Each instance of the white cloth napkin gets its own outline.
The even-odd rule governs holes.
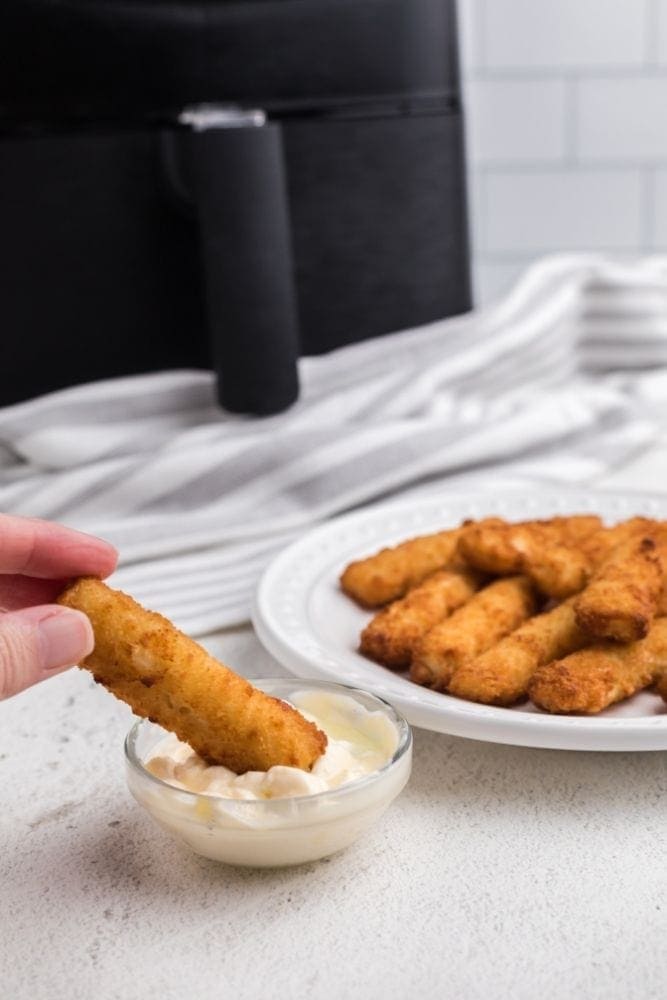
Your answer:
[[[121,564],[112,581],[195,635],[246,620],[256,581],[274,553],[317,522],[357,506],[461,487],[488,490],[536,484],[587,484],[653,440],[667,419],[667,256],[625,263],[578,255],[547,258],[530,268],[506,299],[489,308],[300,361],[301,397],[291,411],[259,420],[223,414],[215,407],[213,375],[194,370],[122,378],[76,387],[0,410],[0,510],[53,519],[102,535],[120,547]]]

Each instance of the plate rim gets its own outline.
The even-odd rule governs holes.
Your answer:
[[[450,735],[490,742],[546,749],[608,751],[657,751],[667,749],[667,715],[614,717],[562,716],[477,704],[417,687],[418,695],[411,697],[406,679],[389,674],[384,685],[380,679],[370,687],[367,680],[329,672],[322,664],[313,662],[313,654],[290,642],[271,608],[270,592],[276,580],[306,552],[323,541],[354,528],[378,524],[388,519],[413,520],[417,512],[421,517],[436,516],[438,506],[462,507],[480,505],[495,508],[516,501],[540,508],[544,505],[554,507],[571,504],[590,509],[604,501],[664,506],[667,516],[667,494],[636,490],[564,489],[527,488],[495,493],[479,491],[432,494],[409,501],[391,502],[346,513],[316,526],[276,554],[264,571],[254,593],[251,620],[259,641],[286,669],[300,677],[335,679],[365,687],[390,701],[415,726]],[[422,700],[430,695],[438,699],[431,704]],[[548,510],[541,510],[542,516],[548,516]],[[377,543],[371,537],[370,546]]]

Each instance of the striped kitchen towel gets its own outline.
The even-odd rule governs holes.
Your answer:
[[[124,378],[76,387],[0,410],[0,510],[53,519],[102,535],[120,547],[121,564],[114,581],[195,635],[246,620],[258,576],[276,551],[320,521],[352,508],[442,489],[520,487],[525,484],[590,483],[655,438],[667,417],[667,256],[622,263],[580,255],[549,257],[531,267],[507,298],[489,308],[300,361],[301,397],[289,412],[261,420],[226,414],[215,407],[213,375],[198,371],[179,371]]]

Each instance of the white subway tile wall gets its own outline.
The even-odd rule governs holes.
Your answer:
[[[489,0],[484,5],[484,16],[481,25],[485,63],[488,68],[512,70],[518,69],[551,70],[621,67],[637,68],[643,65],[648,27],[646,13],[650,0]]]
[[[579,81],[576,108],[576,148],[582,161],[603,161],[619,163],[653,163],[667,160],[667,76],[650,78],[591,79]]]
[[[495,171],[487,176],[485,193],[488,215],[484,237],[489,253],[528,254],[532,251],[557,251],[564,247],[575,250],[605,250],[637,251],[641,245],[641,178],[639,170],[578,170],[568,172],[550,169],[535,171],[511,170],[505,173]]]
[[[667,251],[667,0],[458,0],[464,105],[466,113],[475,301],[484,304],[506,291],[531,260],[545,252],[590,249],[620,254]]]
[[[494,80],[472,79],[468,82],[467,93],[469,107],[474,108],[474,114],[470,116],[468,134],[468,154],[473,164],[536,162],[552,163],[563,158],[566,144],[566,85],[563,81],[545,80]]]

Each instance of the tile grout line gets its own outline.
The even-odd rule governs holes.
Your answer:
[[[557,80],[613,81],[649,79],[654,80],[667,79],[667,65],[656,63],[645,63],[631,67],[625,66],[593,67],[584,65],[572,66],[556,66],[548,68],[526,66],[502,67],[480,67],[472,71],[463,71],[463,78],[490,82],[512,80],[527,82],[534,80],[546,81]]]
[[[578,174],[584,177],[593,174],[603,175],[610,174],[631,174],[653,169],[667,169],[667,157],[647,157],[643,159],[632,160],[614,159],[594,159],[565,161],[561,159],[537,160],[520,159],[514,160],[480,160],[470,165],[470,169],[476,172],[483,170],[497,175],[520,174],[542,175],[551,174],[571,175]]]
[[[565,79],[563,83],[565,88],[564,109],[564,163],[571,167],[577,165],[578,155],[578,142],[579,120],[578,108],[579,96],[578,79]]]
[[[487,40],[486,35],[487,13],[487,0],[478,0],[474,8],[473,6],[473,20],[476,21],[474,41],[477,59],[478,59],[479,69],[483,71],[486,67],[487,61]]]

